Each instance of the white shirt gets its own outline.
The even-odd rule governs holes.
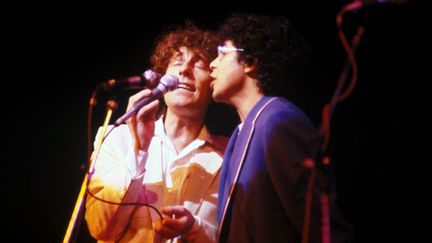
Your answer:
[[[128,127],[124,125],[115,128],[107,137],[102,145],[97,159],[94,163],[95,170],[88,187],[91,193],[104,200],[119,203],[137,203],[141,205],[120,206],[100,201],[91,196],[87,197],[85,218],[91,234],[102,242],[158,242],[159,236],[154,233],[153,228],[155,222],[160,219],[157,210],[169,205],[183,205],[194,215],[198,224],[194,225],[192,232],[186,236],[189,242],[210,242],[215,241],[217,228],[216,211],[219,180],[219,172],[223,158],[223,154],[228,138],[210,135],[207,129],[203,128],[198,137],[178,153],[165,133],[162,118],[155,123],[155,132],[147,153],[141,151],[136,156],[133,147],[133,140]],[[148,203],[151,207],[142,205]]]

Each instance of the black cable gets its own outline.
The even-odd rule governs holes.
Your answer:
[[[115,202],[103,199],[98,197],[90,192],[87,187],[86,193],[90,194],[89,195],[97,200],[101,201],[105,203],[116,205],[125,206],[144,206],[148,207],[152,209],[157,213],[160,218],[161,222],[163,218],[163,217],[162,213],[155,207],[154,206],[150,204],[137,202],[135,203],[129,203]]]

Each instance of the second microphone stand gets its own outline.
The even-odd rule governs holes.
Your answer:
[[[84,178],[78,197],[75,204],[73,212],[66,231],[63,241],[65,243],[75,242],[74,234],[78,232],[79,225],[84,211],[85,198],[89,181],[90,181],[94,171],[95,161],[95,155],[97,155],[106,133],[107,128],[109,124],[113,112],[117,107],[117,103],[111,98],[107,103],[107,110],[104,122],[102,128],[101,136],[99,136],[95,146],[95,153],[90,157],[89,162],[89,166]],[[93,107],[96,103],[93,95],[90,101],[90,107]]]

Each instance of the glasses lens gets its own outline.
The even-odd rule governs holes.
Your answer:
[[[243,51],[243,49],[239,48],[232,47],[222,46],[218,46],[218,54],[221,55],[226,54],[232,52]]]

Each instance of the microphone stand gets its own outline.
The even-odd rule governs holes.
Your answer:
[[[90,181],[94,171],[95,162],[93,156],[90,160],[88,171],[86,173],[76,202],[74,208],[73,212],[66,231],[63,241],[63,243],[68,243],[76,241],[73,239],[72,241],[72,237],[79,227],[77,223],[81,222],[81,218],[83,214],[84,210],[84,203],[87,190],[88,182]],[[102,133],[99,137],[94,150],[98,152],[93,153],[93,155],[97,154],[100,149],[103,139],[106,133],[107,127],[113,112],[117,107],[117,103],[111,98],[107,103],[107,111],[105,119],[103,125],[102,129]]]
[[[331,241],[330,208],[330,198],[332,178],[331,174],[332,170],[329,157],[324,155],[328,146],[330,135],[330,124],[331,116],[335,108],[337,103],[347,98],[356,85],[358,73],[357,62],[355,56],[355,52],[360,42],[360,40],[364,32],[364,26],[359,26],[356,34],[351,42],[351,46],[347,41],[345,35],[341,29],[342,19],[342,15],[350,10],[346,7],[337,15],[337,22],[339,29],[339,36],[347,54],[348,58],[342,70],[334,93],[330,102],[324,107],[323,114],[323,125],[320,131],[323,141],[320,152],[317,157],[316,162],[316,166],[322,173],[321,182],[320,180],[321,188],[320,202],[321,204],[321,223],[322,243],[330,243]],[[346,90],[342,94],[342,89],[348,76],[351,70],[351,81]]]
[[[347,55],[348,59],[345,63],[339,77],[338,82],[330,102],[324,106],[322,115],[323,119],[319,132],[319,136],[322,143],[320,149],[314,159],[308,159],[304,161],[304,167],[311,169],[311,175],[309,180],[306,198],[305,215],[302,243],[307,243],[309,240],[309,228],[311,220],[310,217],[312,209],[312,195],[314,180],[319,177],[320,191],[321,217],[321,229],[322,243],[331,243],[331,227],[330,223],[331,213],[330,205],[331,197],[330,198],[332,178],[331,175],[332,170],[329,157],[325,155],[327,150],[330,138],[330,126],[331,116],[337,104],[338,103],[348,97],[356,85],[358,72],[357,63],[354,55],[364,32],[364,26],[359,26],[355,35],[349,44],[342,30],[342,18],[345,13],[351,11],[349,3],[341,9],[336,18],[337,25],[339,29],[339,36]],[[342,93],[346,81],[351,71],[351,81],[346,90]]]

